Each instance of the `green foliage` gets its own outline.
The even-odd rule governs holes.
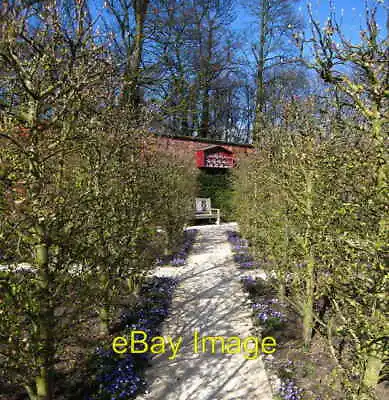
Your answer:
[[[47,9],[36,2],[29,6],[18,2],[4,10],[7,23],[0,38],[1,81],[5,83],[0,118],[0,325],[0,380],[17,384],[25,389],[31,400],[52,400],[55,396],[55,378],[59,362],[69,363],[69,350],[80,345],[80,334],[84,343],[89,343],[89,332],[85,333],[85,324],[98,310],[101,320],[101,333],[105,335],[120,312],[120,299],[137,295],[128,291],[137,287],[132,278],[140,279],[153,266],[156,256],[173,245],[183,233],[183,228],[191,211],[195,178],[194,171],[182,160],[165,157],[152,151],[148,143],[148,118],[135,117],[131,110],[114,105],[114,89],[104,78],[113,74],[114,69],[104,48],[96,44],[83,2],[69,3],[70,15],[55,2],[47,2]],[[164,242],[157,231],[166,232],[168,239]]]
[[[62,357],[66,344],[76,344],[74,335],[81,316],[98,310],[101,320],[101,334],[107,334],[112,323],[117,321],[121,297],[128,295],[128,289],[136,290],[137,285],[125,285],[136,276],[138,280],[153,266],[157,255],[173,250],[183,233],[183,227],[190,217],[196,173],[183,161],[148,151],[147,137],[135,130],[127,119],[119,117],[120,109],[105,115],[98,127],[83,127],[83,136],[79,138],[77,147],[64,147],[66,155],[59,160],[50,157],[43,165],[44,173],[34,176],[34,184],[29,184],[29,167],[22,162],[23,156],[10,142],[4,141],[5,146],[1,155],[9,170],[7,178],[11,179],[11,189],[4,189],[1,196],[5,218],[1,222],[2,262],[6,261],[15,272],[4,273],[1,282],[1,294],[0,313],[2,317],[1,336],[3,343],[8,343],[2,353],[6,355],[6,366],[1,364],[1,372],[7,381],[24,385],[34,399],[34,376],[37,399],[39,390],[48,392],[56,362],[55,357]],[[19,197],[13,197],[12,184],[21,181],[25,182]],[[27,263],[32,272],[21,274],[15,271],[21,263]],[[167,240],[161,242],[158,230],[166,233]],[[42,378],[42,364],[48,370]],[[51,137],[62,133],[52,130]],[[31,375],[25,376],[25,370],[31,371]],[[74,132],[82,132],[75,127]],[[129,142],[129,132],[133,133]],[[42,398],[49,398],[46,393]],[[20,203],[15,203],[21,197]]]
[[[198,184],[199,188],[198,195],[200,197],[207,197],[211,198],[212,207],[221,209],[221,218],[225,221],[231,221],[233,212],[232,199],[233,195],[232,180],[231,174],[229,170],[224,170],[212,172],[201,170],[198,176]]]
[[[156,212],[155,219],[157,225],[162,228],[166,235],[166,244],[165,253],[170,253],[176,251],[181,244],[182,238],[182,229],[186,222],[191,220],[193,212],[193,200],[195,196],[196,182],[197,171],[192,167],[191,162],[187,158],[173,155],[174,154],[164,155],[160,153],[153,154],[155,167],[152,172],[153,176],[152,181],[155,185],[152,198]],[[154,196],[158,191],[158,197]]]
[[[240,166],[235,175],[236,211],[243,235],[249,239],[269,275],[277,277],[280,292],[301,316],[303,344],[308,348],[314,331],[319,331],[327,338],[330,351],[338,365],[338,371],[344,390],[350,399],[371,398],[387,353],[386,342],[388,327],[385,317],[387,306],[385,299],[388,284],[384,261],[387,250],[387,192],[382,180],[381,152],[375,145],[374,139],[355,130],[349,130],[347,134],[334,132],[329,136],[320,135],[321,126],[314,120],[313,103],[290,104],[281,127],[274,130],[267,144]]]

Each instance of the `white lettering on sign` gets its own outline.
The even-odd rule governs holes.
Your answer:
[[[214,153],[206,155],[205,160],[205,166],[211,168],[232,168],[233,166],[234,160],[232,156],[227,155],[223,153]]]

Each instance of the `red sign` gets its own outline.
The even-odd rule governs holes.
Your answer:
[[[196,160],[198,168],[233,168],[235,165],[235,157],[233,153],[220,146],[214,146],[216,147],[209,148],[202,150],[196,152]]]
[[[233,168],[234,164],[234,157],[231,155],[226,153],[220,152],[216,152],[218,153],[205,154],[205,167],[212,168]]]

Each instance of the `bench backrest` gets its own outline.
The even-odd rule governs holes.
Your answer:
[[[210,212],[211,210],[211,199],[209,198],[196,198],[195,201],[195,205],[196,213]]]

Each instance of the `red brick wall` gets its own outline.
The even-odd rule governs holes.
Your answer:
[[[204,149],[211,146],[220,146],[232,152],[236,155],[237,159],[243,155],[249,154],[255,151],[253,147],[249,145],[236,145],[226,144],[215,142],[210,142],[198,141],[194,139],[179,138],[175,138],[163,136],[159,136],[154,138],[154,148],[156,148],[160,151],[167,153],[172,152],[177,154],[179,153],[187,157],[189,156],[193,159],[193,163],[196,163],[196,151]]]

